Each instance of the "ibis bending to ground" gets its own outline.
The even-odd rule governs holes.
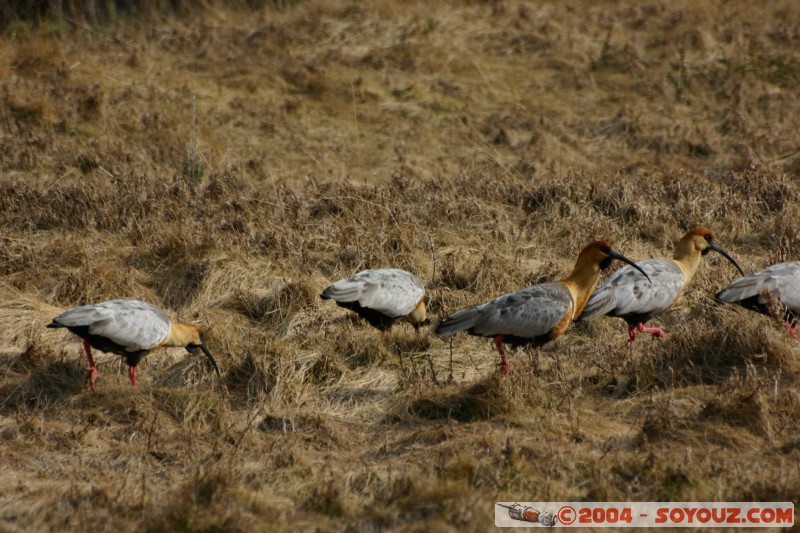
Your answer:
[[[776,316],[784,320],[789,333],[794,339],[798,338],[794,326],[800,316],[800,261],[793,261],[774,265],[754,274],[738,279],[716,294],[716,299],[722,302],[738,304],[748,309],[770,316]]]
[[[611,244],[605,241],[596,241],[585,247],[579,255],[572,273],[565,280],[539,284],[501,297],[493,301],[459,311],[442,320],[436,328],[436,334],[442,336],[464,331],[476,336],[493,337],[502,362],[501,374],[506,374],[510,368],[504,351],[503,342],[516,346],[523,345],[541,346],[563,334],[572,320],[581,313],[598,281],[600,272],[609,267],[613,259],[621,260],[640,270],[636,264],[613,250]]]
[[[125,358],[126,363],[129,367],[129,376],[132,386],[136,386],[135,370],[138,363],[150,352],[161,347],[185,347],[191,354],[201,350],[208,358],[217,374],[221,373],[213,356],[204,343],[203,332],[199,327],[189,324],[171,322],[165,312],[149,303],[132,299],[118,299],[95,304],[76,307],[66,311],[53,319],[48,328],[65,328],[84,339],[83,346],[89,362],[89,381],[93,390],[97,375],[97,371],[91,352],[91,348],[119,355]]]
[[[323,300],[332,299],[340,306],[351,310],[363,317],[373,326],[385,333],[396,322],[406,319],[418,332],[419,326],[428,323],[424,298],[424,287],[419,278],[406,271],[398,269],[374,269],[362,271],[348,278],[340,280],[326,288],[320,295]]]
[[[644,326],[646,322],[670,308],[678,299],[684,289],[696,273],[702,256],[713,250],[719,253],[729,261],[743,274],[742,270],[736,261],[716,243],[716,238],[713,232],[707,228],[699,227],[685,234],[676,245],[672,259],[661,258],[645,260],[637,263],[647,274],[649,282],[637,271],[629,267],[623,267],[612,274],[592,295],[578,320],[589,321],[605,315],[622,318],[627,322],[629,329],[629,342],[635,342],[637,331],[650,333],[655,337],[665,338],[666,334],[661,328]]]

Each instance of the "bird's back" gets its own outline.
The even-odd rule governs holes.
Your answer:
[[[475,335],[488,336],[504,335],[511,343],[536,342],[543,342],[550,339],[544,339],[571,311],[574,305],[571,294],[563,284],[558,282],[549,282],[526,288],[503,296],[491,302],[468,308],[453,314],[440,322],[436,330],[437,335],[448,335],[463,330]]]
[[[350,277],[338,281],[327,288],[319,295],[324,299],[332,299],[340,305],[354,310],[358,307],[374,311],[391,318],[401,318],[412,312],[424,295],[424,288],[421,280],[409,272],[398,269],[374,269],[360,272]]]
[[[105,339],[114,344],[98,348],[117,353],[119,350],[111,349],[116,345],[126,352],[134,352],[150,350],[159,344],[170,331],[170,321],[168,316],[160,309],[146,302],[129,299],[119,299],[72,308],[57,316],[48,327],[64,327],[84,338],[94,337],[100,339]]]
[[[647,280],[640,272],[629,266],[618,269],[595,290],[578,320],[587,321],[605,316],[621,317],[639,322],[645,322],[650,318],[668,309],[679,295],[684,283],[684,276],[682,271],[674,260],[660,258],[636,262],[650,277],[651,281]]]
[[[763,313],[767,311],[761,307],[767,304],[764,300],[765,291],[775,292],[783,305],[795,312],[800,312],[800,260],[773,265],[757,273],[738,279],[717,293],[716,299],[726,303],[736,303]]]

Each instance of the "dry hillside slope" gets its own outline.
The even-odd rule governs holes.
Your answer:
[[[32,21],[20,10],[0,34],[0,470],[0,531],[484,531],[493,526],[495,500],[800,501],[800,347],[776,320],[712,302],[712,295],[738,275],[719,254],[708,254],[678,306],[652,321],[668,332],[665,341],[643,335],[632,349],[619,318],[579,324],[538,352],[516,351],[507,377],[498,377],[498,357],[491,340],[459,335],[444,340],[401,323],[386,337],[318,294],[327,284],[360,270],[388,266],[410,270],[426,283],[432,320],[520,288],[567,276],[582,246],[601,237],[632,260],[671,256],[673,243],[691,227],[708,225],[748,274],[779,261],[800,259],[800,128],[800,4],[787,0],[756,6],[749,2],[411,1],[308,0],[237,3],[221,1],[170,10],[96,17],[73,10]],[[201,356],[177,348],[152,353],[140,365],[134,390],[118,356],[97,355],[100,374],[94,394],[85,386],[87,364],[77,337],[44,326],[65,308],[117,297],[148,299],[180,319],[209,327],[207,341],[223,371],[219,381]]]

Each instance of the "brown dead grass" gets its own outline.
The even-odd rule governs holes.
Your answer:
[[[673,242],[692,226],[708,225],[748,272],[798,257],[800,72],[798,6],[788,1],[761,6],[733,3],[450,2],[443,4],[310,0],[234,8],[212,3],[178,17],[159,6],[147,23],[88,16],[74,24],[10,24],[0,42],[0,432],[5,493],[0,496],[2,528],[11,531],[102,530],[487,530],[494,500],[785,501],[800,493],[797,473],[800,390],[797,343],[788,339],[777,320],[712,303],[711,295],[736,276],[728,262],[710,253],[680,304],[654,321],[667,330],[668,340],[642,337],[632,350],[621,319],[581,324],[537,352],[515,351],[509,377],[499,379],[492,341],[460,335],[444,341],[400,323],[386,337],[317,294],[331,282],[365,268],[392,266],[414,271],[426,282],[432,320],[524,286],[563,277],[586,242],[604,237],[632,259],[671,255]],[[85,358],[75,337],[43,326],[64,308],[115,297],[139,297],[163,306],[179,319],[208,326],[208,342],[224,373],[219,380],[201,358],[176,349],[154,353],[139,366],[140,388],[132,391],[119,357],[100,354],[97,392],[85,388]],[[197,105],[193,143],[192,98]]]

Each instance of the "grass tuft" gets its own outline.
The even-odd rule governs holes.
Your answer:
[[[797,493],[800,416],[798,349],[778,319],[711,302],[713,295],[739,275],[719,254],[708,254],[674,308],[650,321],[666,330],[667,340],[642,335],[632,348],[619,318],[572,325],[562,337],[537,350],[509,350],[511,372],[501,379],[493,340],[459,334],[443,339],[400,322],[385,336],[349,311],[317,297],[324,286],[365,268],[404,267],[424,280],[432,325],[451,313],[536,283],[563,279],[586,243],[605,238],[629,258],[671,257],[673,242],[692,226],[707,225],[748,273],[799,256],[799,57],[793,21],[800,20],[800,3],[782,0],[755,7],[745,2],[592,3],[582,2],[356,2],[348,0],[109,2],[89,2],[0,2],[0,222],[0,469],[10,490],[0,493],[0,518],[14,530],[224,531],[283,530],[486,530],[494,518],[487,502],[519,499],[637,501],[776,501]],[[118,355],[95,353],[100,375],[95,392],[86,387],[87,359],[76,336],[44,326],[69,307],[124,296],[152,301],[177,319],[200,325],[223,373],[218,379],[202,355],[160,348],[142,361],[135,390]]]

